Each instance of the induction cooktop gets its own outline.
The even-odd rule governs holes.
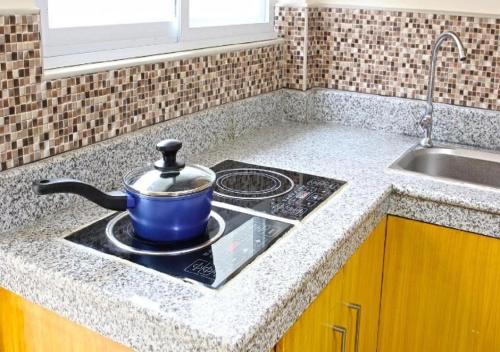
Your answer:
[[[171,245],[154,243],[142,240],[135,235],[127,212],[117,213],[94,223],[65,238],[69,241],[178,278],[188,282],[199,284],[212,288],[218,288],[227,282],[282,236],[302,220],[323,202],[339,190],[346,182],[301,173],[249,164],[231,160],[225,160],[212,168],[217,176],[214,186],[214,199],[211,216],[206,232],[194,240]]]
[[[342,187],[346,182],[307,174],[267,167],[254,165],[231,160],[226,160],[211,168],[216,173],[217,177],[214,187],[214,200],[223,203],[290,220],[302,220],[319,205]]]

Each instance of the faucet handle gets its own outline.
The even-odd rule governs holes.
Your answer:
[[[425,136],[420,142],[421,147],[430,148],[434,145],[433,144],[431,136],[432,135],[433,119],[432,114],[430,114],[426,112],[422,118],[419,124],[421,131],[425,133]]]
[[[420,121],[419,125],[422,130],[422,132],[426,132],[427,131],[429,127],[431,127],[433,123],[433,119],[432,115],[426,112]]]

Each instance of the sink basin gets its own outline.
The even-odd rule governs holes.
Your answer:
[[[471,150],[451,147],[442,147],[424,148],[417,146],[407,152],[390,166],[391,169],[417,173],[437,178],[448,179],[486,186],[500,188],[500,153]]]

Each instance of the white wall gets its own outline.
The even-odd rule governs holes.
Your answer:
[[[28,14],[37,13],[38,9],[36,5],[35,0],[0,0],[0,15],[23,14]]]
[[[408,9],[425,10],[445,12],[451,12],[474,13],[483,14],[500,15],[500,0],[282,0],[278,2],[282,4],[294,3],[292,4],[305,3],[309,5],[334,5],[364,7],[387,8]]]
[[[278,6],[307,6],[308,1],[311,1],[309,0],[277,0],[277,2],[276,2]]]
[[[312,5],[337,5],[363,7],[377,7],[388,8],[411,9],[430,10],[454,12],[474,13],[500,15],[500,0],[406,0],[278,0],[278,4],[283,5],[293,5],[297,6]],[[37,12],[36,0],[0,0],[0,14],[13,14],[32,13]]]

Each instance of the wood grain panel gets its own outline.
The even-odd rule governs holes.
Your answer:
[[[347,262],[327,286],[277,345],[276,352],[334,352],[341,351],[342,337],[341,333],[333,331],[333,326],[338,326],[346,329],[346,351],[354,351],[356,331],[356,312],[348,307],[350,303],[361,305],[361,313],[359,343],[359,352],[376,351],[377,341],[379,310],[386,222],[385,218],[374,231]]]
[[[342,289],[343,273],[340,271],[309,307],[278,344],[276,350],[278,352],[296,352],[303,351],[332,352],[340,350],[340,338],[339,334],[334,332],[333,325],[342,323],[341,295]]]
[[[386,219],[384,218],[370,236],[360,247],[344,266],[344,275],[342,299],[347,318],[346,325],[348,333],[346,351],[359,352],[375,352],[377,348],[377,342],[379,319],[379,313],[382,283],[382,278],[384,255],[384,251],[386,228]],[[356,346],[356,333],[359,337],[358,347]],[[359,312],[353,306],[359,306]],[[359,319],[359,328],[357,325],[357,319]]]
[[[123,352],[131,350],[73,322],[65,319],[6,290],[0,288],[0,352]]]
[[[420,352],[424,351],[443,352],[485,352],[500,351],[500,240],[396,217],[389,217],[384,274],[379,345],[379,352]]]

